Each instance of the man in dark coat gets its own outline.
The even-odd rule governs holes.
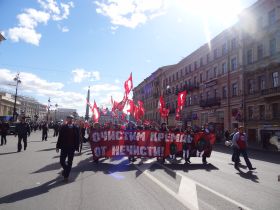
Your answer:
[[[8,123],[4,121],[4,123],[3,121],[0,125],[1,137],[1,145],[6,144],[7,142],[6,137],[9,129],[9,125]]]
[[[22,142],[23,140],[24,146],[24,150],[26,150],[27,146],[27,136],[30,136],[30,128],[29,124],[25,122],[25,117],[23,117],[25,116],[21,117],[20,121],[21,122],[16,125],[16,135],[18,135],[18,152],[20,152],[22,148],[21,140]]]
[[[60,163],[63,169],[62,175],[64,176],[64,180],[67,181],[72,167],[72,164],[75,150],[79,152],[79,129],[73,123],[73,118],[75,118],[71,115],[67,117],[67,124],[61,126],[61,128],[59,132],[58,140],[56,146],[56,151],[59,152],[59,148],[61,150],[60,157]],[[67,159],[67,165],[66,162],[66,157]]]
[[[47,141],[48,136],[48,132],[49,128],[48,127],[48,123],[46,122],[44,122],[42,126],[42,141]]]

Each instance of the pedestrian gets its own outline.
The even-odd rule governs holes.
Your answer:
[[[7,141],[6,137],[9,129],[9,124],[5,121],[4,120],[1,124],[0,128],[1,132],[1,146],[5,144],[6,146]]]
[[[244,128],[243,126],[239,126],[238,132],[234,134],[233,139],[232,141],[236,151],[235,159],[235,163],[234,165],[236,169],[240,169],[238,167],[239,162],[238,161],[240,154],[240,152],[243,156],[247,166],[249,170],[254,170],[257,168],[252,167],[252,165],[249,159],[247,153],[247,149],[248,145],[247,136],[245,132],[244,134]]]
[[[27,136],[30,136],[30,127],[28,123],[26,122],[25,121],[25,116],[22,116],[20,119],[20,124],[19,122],[16,126],[16,132],[15,136],[18,135],[18,151],[16,152],[21,152],[22,146],[21,142],[23,141],[24,145],[24,150],[26,150],[27,146]]]
[[[234,146],[236,145],[232,144],[233,136],[238,132],[238,128],[234,128],[233,132],[231,133],[229,137],[229,141],[231,142],[233,152],[232,150],[233,154],[232,152],[232,159],[231,157],[233,163],[234,161],[235,163],[235,158],[237,155],[237,153],[238,149]],[[240,159],[238,155],[237,159],[238,157],[238,162],[240,162]]]
[[[70,115],[68,116],[67,117],[67,123],[63,125],[62,126],[59,132],[58,140],[56,146],[56,150],[58,154],[60,148],[61,152],[60,153],[60,163],[63,169],[62,174],[64,178],[65,181],[68,181],[68,179],[70,172],[72,168],[72,164],[74,156],[75,151],[79,151],[79,129],[73,123],[74,116]],[[66,161],[66,157],[67,159],[67,164]]]
[[[54,129],[53,127],[54,131],[53,137],[59,136],[58,135],[59,131],[59,127],[60,127],[57,121],[54,125]]]
[[[48,135],[48,130],[49,130],[47,122],[44,122],[42,125],[42,141],[47,141]]]

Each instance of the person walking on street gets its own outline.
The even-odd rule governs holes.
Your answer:
[[[44,124],[43,122],[42,129],[42,141],[47,141],[48,135],[48,129],[49,131],[47,122],[45,122]]]
[[[5,144],[6,146],[7,141],[6,137],[9,129],[9,125],[8,123],[4,121],[5,122],[2,122],[0,127],[1,137],[1,146]]]
[[[254,170],[257,168],[253,168],[251,163],[248,157],[247,152],[248,143],[247,140],[247,136],[245,132],[244,134],[244,128],[243,126],[239,126],[238,132],[234,134],[232,142],[234,146],[236,154],[235,157],[235,168],[238,169],[239,169],[238,166],[239,162],[238,161],[240,156],[240,152],[243,155],[244,159],[249,170]]]
[[[19,122],[16,126],[16,132],[15,136],[18,135],[18,151],[16,152],[21,152],[22,146],[21,142],[23,141],[24,145],[24,150],[26,150],[27,146],[27,136],[30,136],[30,128],[29,124],[25,122],[25,118],[23,115],[20,119],[20,124]]]
[[[71,115],[67,117],[67,123],[63,125],[62,126],[59,132],[58,139],[56,146],[56,150],[58,154],[60,148],[61,151],[60,156],[60,163],[63,169],[62,175],[63,175],[65,181],[68,181],[68,179],[71,169],[75,151],[79,151],[79,138],[80,140],[79,129],[73,123],[73,118],[75,118]],[[66,157],[67,159],[67,165],[66,162]]]
[[[234,146],[236,145],[232,144],[232,148],[233,152],[232,156],[231,160],[232,158],[232,162],[235,162],[235,158],[237,155],[237,153],[238,149]],[[238,131],[238,128],[234,128],[233,132],[230,134],[229,139],[232,143],[233,137]],[[238,162],[240,162],[240,158],[238,155],[237,159],[238,157]]]

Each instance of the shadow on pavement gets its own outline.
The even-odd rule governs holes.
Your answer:
[[[57,170],[61,168],[60,163],[56,162],[58,163],[53,163],[43,167],[43,168],[40,169],[36,171],[31,173],[31,174],[45,172],[55,170]]]
[[[65,184],[65,182],[63,182],[61,177],[58,176],[58,177],[43,184],[32,188],[22,190],[5,196],[0,198],[0,204],[7,203],[13,203],[19,201],[37,196],[42,194],[47,193],[53,188],[58,187]]]
[[[50,148],[46,149],[39,150],[36,152],[49,151],[56,150],[56,148]]]
[[[258,179],[259,181],[259,179],[257,175],[253,174],[254,173],[253,171],[249,171],[245,172],[239,169],[238,170],[237,168],[238,172],[237,174],[241,177],[245,179],[251,180],[252,181],[256,183],[259,183]]]
[[[248,152],[249,159],[254,159],[268,162],[273,163],[280,164],[280,152],[264,151],[257,150],[253,149],[248,149],[247,154]],[[231,147],[227,147],[224,145],[217,144],[213,146],[213,151],[220,152],[232,155],[233,152]]]
[[[212,164],[210,163],[206,164],[200,163],[202,164],[192,163],[194,164],[190,163],[192,164],[165,164],[169,169],[174,170],[180,170],[186,172],[194,170],[203,170],[207,171],[218,170],[220,169],[218,168]]]
[[[5,155],[17,153],[19,152],[8,152],[6,153],[0,153],[0,155]]]

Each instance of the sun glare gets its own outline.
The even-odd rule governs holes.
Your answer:
[[[230,27],[232,25],[238,20],[238,15],[242,10],[241,4],[240,0],[175,0],[174,3],[176,2],[176,7],[181,11],[186,12],[190,15],[193,16],[203,23],[203,29],[210,48],[211,33],[210,29],[210,25],[216,24],[223,25],[224,28]]]

